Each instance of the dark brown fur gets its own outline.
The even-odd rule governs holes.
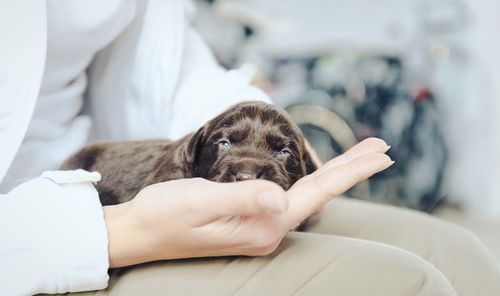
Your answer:
[[[287,189],[302,177],[316,169],[305,147],[303,135],[297,125],[293,123],[284,111],[273,105],[260,102],[244,102],[236,105],[211,120],[197,131],[177,141],[161,140],[135,141],[99,143],[87,146],[69,158],[60,168],[65,170],[81,168],[90,171],[99,171],[103,178],[96,186],[103,204],[108,205],[121,203],[130,200],[145,186],[160,182],[183,178],[200,177],[219,182],[231,182],[250,179],[263,179],[272,181]]]

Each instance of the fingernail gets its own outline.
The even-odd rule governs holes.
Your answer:
[[[392,166],[395,162],[396,161],[392,161],[391,159],[391,161],[387,163],[384,169],[384,170]]]
[[[280,196],[279,195],[273,192],[265,191],[261,193],[260,193],[258,197],[258,202],[260,206],[268,212],[272,214],[274,214],[283,213],[287,208],[288,204],[286,198]]]
[[[385,149],[384,153],[388,151],[388,149],[389,151],[392,146],[388,145]]]

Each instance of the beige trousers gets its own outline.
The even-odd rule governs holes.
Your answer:
[[[322,213],[307,225],[307,233],[292,232],[286,237],[277,251],[270,256],[253,258],[243,257],[196,259],[158,262],[111,271],[108,289],[100,291],[83,293],[82,295],[277,295],[326,295],[355,296],[360,295],[379,296],[432,295],[500,295],[500,269],[494,258],[474,235],[461,228],[418,212],[342,198],[337,198],[328,204]]]

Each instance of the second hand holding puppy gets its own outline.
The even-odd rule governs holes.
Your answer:
[[[274,251],[288,231],[320,208],[334,196],[341,194],[356,184],[389,167],[393,162],[385,153],[388,147],[383,140],[371,138],[360,143],[342,155],[326,163],[315,172],[301,179],[287,191],[272,182],[259,180],[231,183],[217,183],[199,178],[170,181],[151,185],[145,188],[131,201],[117,205],[104,207],[105,219],[108,228],[110,267],[118,267],[159,260],[200,257],[242,255],[253,256],[267,255]]]

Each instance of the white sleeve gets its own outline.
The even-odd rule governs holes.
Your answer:
[[[95,174],[82,171],[69,171],[67,172],[47,172],[39,178],[34,179],[20,185],[7,194],[0,196],[0,236],[3,240],[0,244],[0,276],[2,283],[0,287],[0,295],[29,295],[39,293],[60,293],[102,289],[107,286],[108,276],[108,266],[107,235],[102,209],[97,192],[91,181],[95,181]]]
[[[119,140],[166,137],[173,139],[178,138],[202,126],[206,121],[233,104],[245,100],[270,100],[264,92],[250,84],[250,78],[235,70],[228,71],[219,65],[204,42],[191,26],[186,12],[185,1],[138,1],[135,19],[119,37],[111,44],[97,54],[89,72],[89,85],[87,95],[89,100],[97,138]]]
[[[247,77],[238,70],[226,70],[218,64],[207,45],[198,33],[188,25],[184,42],[184,50],[180,73],[178,88],[174,95],[172,109],[176,111],[171,116],[168,133],[174,137],[180,137],[186,133],[194,130],[232,105],[242,101],[251,100],[271,101],[264,92],[250,83],[252,77]]]

